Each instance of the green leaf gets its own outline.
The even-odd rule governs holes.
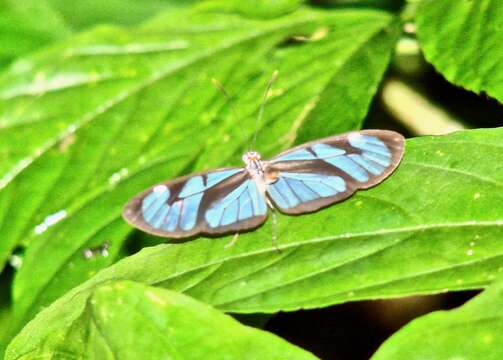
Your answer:
[[[68,36],[71,32],[71,30],[60,16],[50,5],[47,0],[25,0],[21,1],[11,0],[0,0],[0,65],[8,63],[17,57],[54,41]]]
[[[145,0],[141,1],[129,0],[89,0],[83,1],[61,0],[45,0],[50,2],[52,6],[67,22],[74,30],[82,30],[98,24],[115,24],[132,25],[137,24],[159,13],[168,9],[177,9],[195,2],[197,0]]]
[[[89,298],[84,302],[77,300],[54,312],[50,310],[30,323],[10,344],[6,353],[6,359],[26,359],[57,358],[64,354],[64,358],[112,359],[316,359],[313,355],[269,333],[242,325],[237,320],[223,314],[211,307],[176,292],[146,286],[132,282],[122,281],[102,284],[95,288]]]
[[[416,18],[418,37],[426,58],[440,72],[450,81],[477,93],[485,92],[503,103],[503,48],[501,44],[501,34],[503,27],[503,2],[496,0],[463,1],[455,0],[426,0],[419,3]]]
[[[256,0],[252,1],[230,0],[213,0],[204,2],[203,1],[199,8],[211,11],[232,12],[248,17],[255,18],[269,19],[284,15],[297,9],[305,1],[301,0]]]
[[[316,308],[349,301],[435,293],[447,291],[480,288],[491,282],[499,268],[503,268],[503,244],[500,239],[503,226],[503,196],[500,189],[503,185],[503,153],[500,149],[503,129],[465,131],[446,136],[424,137],[408,140],[405,157],[395,174],[377,187],[358,193],[346,201],[314,214],[299,216],[280,216],[279,221],[279,250],[272,245],[269,225],[250,233],[242,234],[233,248],[224,247],[231,238],[205,239],[182,244],[168,244],[147,248],[103,270],[87,282],[71,291],[60,300],[62,304],[77,297],[87,297],[87,291],[105,280],[128,279],[180,291],[226,311],[240,313],[290,311],[302,308]]]
[[[352,56],[343,60],[335,59],[333,64],[338,68],[337,73],[321,92],[316,100],[317,104],[306,116],[297,133],[296,145],[313,139],[332,135],[338,132],[360,128],[370,105],[372,97],[362,95],[362,93],[374,94],[377,90],[382,74],[390,59],[390,49],[394,47],[396,39],[395,28],[384,28],[367,39],[367,43],[354,52]],[[345,114],[343,123],[332,121],[341,113]]]
[[[387,340],[376,353],[372,359],[432,359],[501,359],[503,355],[503,350],[500,346],[503,342],[503,283],[498,282],[459,308],[448,311],[437,311],[414,320]]]
[[[195,0],[145,0],[140,2],[133,0],[109,0],[105,1],[99,0],[76,1],[68,0],[0,0],[0,66],[9,64],[18,57],[34,51],[42,47],[68,37],[76,30],[85,29],[97,24],[121,24],[128,25],[137,24],[162,11],[175,10],[195,2]]]
[[[336,92],[334,76],[340,77],[342,86],[347,82],[339,70],[354,54],[371,45],[367,40],[390,26],[389,37],[396,37],[397,27],[394,18],[383,12],[359,10],[326,11],[304,8],[290,15],[270,21],[251,20],[232,15],[209,14],[194,12],[172,12],[134,31],[105,27],[82,35],[58,47],[25,61],[25,67],[14,69],[0,79],[0,94],[3,122],[0,131],[1,177],[0,209],[4,208],[0,259],[4,259],[16,244],[22,243],[28,246],[23,265],[15,278],[14,299],[17,314],[34,313],[118,258],[120,248],[131,228],[120,218],[121,209],[128,198],[154,183],[197,169],[239,164],[243,146],[249,144],[262,93],[273,69],[279,69],[280,75],[267,106],[267,114],[258,136],[258,147],[266,156],[291,145],[307,113],[323,103],[315,101],[328,85]],[[209,82],[214,77],[225,83],[229,92],[236,95],[235,106],[242,117],[237,127],[224,98]],[[84,248],[98,246],[105,241],[111,242],[110,257],[86,260],[82,255]],[[348,112],[334,112],[331,128],[347,130]],[[373,94],[366,89],[355,88],[348,96],[361,99],[360,105],[365,108]],[[385,66],[359,69],[378,82]],[[323,29],[323,37],[299,42],[292,39],[293,34],[307,36]],[[268,236],[258,233],[252,237],[269,247]],[[388,40],[389,53],[376,55],[388,58],[394,43]],[[319,119],[313,117],[309,120],[314,126]],[[350,127],[359,126],[352,120]]]

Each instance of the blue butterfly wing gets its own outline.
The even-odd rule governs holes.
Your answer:
[[[200,233],[213,234],[219,234],[238,231],[256,227],[265,221],[267,214],[267,209],[264,195],[259,192],[255,183],[244,169],[234,168],[223,168],[191,175],[172,180],[152,187],[133,198],[126,206],[123,212],[123,217],[132,225],[146,232],[160,236],[175,238],[182,238]]]
[[[230,192],[226,191],[226,195],[211,202],[204,214],[205,221],[209,228],[207,232],[214,233],[218,233],[253,228],[265,221],[267,214],[267,207],[264,195],[260,193],[255,183],[250,177],[246,176],[245,180],[234,186]]]
[[[297,214],[315,211],[336,202],[346,199],[359,189],[364,189],[374,186],[382,181],[396,169],[402,157],[404,149],[404,136],[392,131],[382,130],[364,130],[357,132],[352,132],[307,143],[286,151],[267,162],[265,174],[267,184],[267,194],[275,206],[285,213],[290,214]]]

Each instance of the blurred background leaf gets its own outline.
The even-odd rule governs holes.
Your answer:
[[[503,27],[503,2],[496,0],[463,1],[453,0],[437,1],[433,0],[427,0],[419,2],[416,18],[418,38],[427,60],[452,83],[462,86],[477,93],[485,92],[503,103],[503,48],[501,44],[501,34]]]
[[[386,341],[372,359],[432,359],[500,359],[503,355],[503,351],[499,345],[503,342],[503,283],[498,282],[462,306],[454,310],[434,312],[413,321]]]
[[[57,11],[74,30],[83,30],[95,25],[104,24],[110,24],[133,25],[138,24],[156,15],[161,12],[169,10],[176,10],[198,2],[195,0],[144,0],[140,2],[132,0],[89,0],[76,2],[69,0],[46,0]]]
[[[137,24],[167,9],[175,10],[195,2],[195,0],[145,0],[140,2],[132,0],[109,0],[105,1],[99,0],[82,1],[56,0],[0,0],[0,69],[10,63],[16,58],[58,41],[66,38],[75,32],[101,24],[115,24],[130,25]]]
[[[84,303],[69,303],[68,308],[79,310],[79,316],[72,319],[61,317],[49,319],[40,318],[36,321],[13,341],[6,354],[6,359],[60,357],[75,358],[124,359],[200,359],[207,358],[211,354],[211,359],[317,359],[313,355],[269,333],[242,325],[234,319],[221,313],[207,305],[175,292],[126,281],[104,283],[94,290],[92,296]]]
[[[71,29],[57,11],[55,11],[47,0],[25,0],[21,1],[11,0],[0,0],[0,69],[10,63],[13,59],[71,34]]]

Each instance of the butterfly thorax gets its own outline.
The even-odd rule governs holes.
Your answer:
[[[246,169],[255,183],[259,192],[265,196],[266,188],[266,184],[264,176],[264,163],[261,161],[261,157],[259,153],[255,151],[249,151],[244,154],[242,158],[246,166]]]

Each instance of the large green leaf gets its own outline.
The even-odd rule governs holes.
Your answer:
[[[455,359],[501,359],[503,355],[503,349],[501,345],[503,341],[503,283],[500,282],[490,287],[482,293],[458,309],[435,312],[416,319],[399,331],[384,343],[374,356],[374,360],[385,359],[428,359],[432,360]],[[503,270],[501,266],[497,271]]]
[[[347,82],[340,68],[363,48],[377,46],[368,40],[381,32],[388,45],[388,53],[379,52],[381,67],[361,67],[360,71],[379,82],[376,72],[383,73],[397,32],[394,18],[383,12],[359,10],[329,11],[304,8],[288,16],[268,21],[246,19],[238,16],[185,12],[170,13],[133,32],[107,27],[83,35],[47,52],[27,60],[0,79],[0,94],[3,124],[0,130],[2,187],[0,194],[2,233],[0,258],[5,259],[15,245],[21,243],[29,245],[23,265],[15,278],[14,297],[17,313],[22,314],[48,304],[74,286],[89,278],[99,269],[115,261],[122,243],[131,229],[120,217],[121,208],[128,198],[149,185],[191,170],[239,163],[243,144],[248,145],[262,93],[273,69],[279,69],[280,75],[267,107],[267,115],[259,134],[259,148],[267,155],[291,145],[295,141],[296,131],[310,111],[331,99],[317,100],[328,84],[336,96],[335,76],[340,77],[343,85]],[[220,79],[236,97],[235,106],[242,117],[238,127],[230,114],[224,98],[209,84],[212,77]],[[343,131],[359,126],[348,110],[333,112],[331,129]],[[107,240],[111,242],[111,257],[87,260],[81,255],[84,248],[100,244]],[[366,88],[355,87],[352,92],[338,95],[359,100],[347,103],[365,108],[373,94]],[[291,35],[308,35],[321,29],[325,36],[309,41],[296,42]],[[308,120],[314,125],[319,120],[313,117]],[[268,247],[268,238],[259,242]],[[253,237],[259,239],[264,237],[259,233]]]
[[[269,333],[242,325],[231,317],[223,314],[209,306],[178,293],[125,281],[102,284],[96,288],[88,299],[83,302],[79,300],[67,304],[66,314],[70,313],[79,315],[52,317],[50,312],[37,318],[29,324],[21,334],[14,339],[6,353],[6,359],[25,359],[58,358],[63,356],[67,358],[106,359],[283,359],[316,359],[313,355]]]
[[[498,268],[503,267],[503,244],[500,239],[503,226],[503,196],[500,190],[503,183],[503,154],[500,141],[503,129],[465,131],[446,136],[416,138],[408,141],[404,160],[393,176],[375,188],[360,192],[348,200],[314,214],[295,217],[279,217],[279,251],[272,245],[270,227],[266,226],[254,232],[241,235],[235,246],[224,248],[230,238],[205,239],[177,245],[168,244],[147,248],[100,272],[89,281],[71,291],[56,303],[54,309],[65,305],[70,299],[85,298],[96,285],[111,279],[129,279],[181,291],[226,311],[243,313],[288,311],[303,308],[312,308],[350,301],[442,292],[483,287],[492,281]],[[37,302],[18,300],[24,306],[34,306],[32,314],[49,301],[43,293],[38,297]],[[26,289],[25,297],[31,296]]]
[[[503,47],[501,43],[501,32],[503,28],[503,2],[499,0],[484,0],[470,1],[448,0],[426,0],[419,3],[416,19],[418,36],[426,58],[450,81],[477,93],[485,92],[503,103]]]

